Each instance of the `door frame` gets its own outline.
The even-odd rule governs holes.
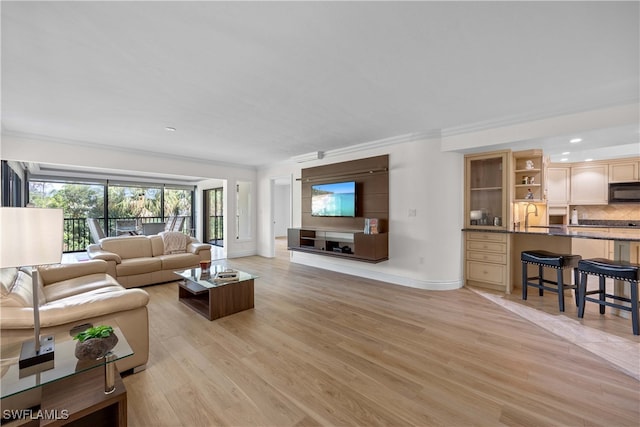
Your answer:
[[[270,192],[270,203],[269,226],[269,241],[267,246],[268,250],[268,257],[275,258],[275,206],[276,202],[275,195],[275,189],[279,182],[286,182],[289,188],[288,200],[289,204],[289,222],[287,225],[288,229],[292,226],[293,216],[293,182],[294,178],[292,173],[288,175],[276,176],[270,178],[269,186]]]

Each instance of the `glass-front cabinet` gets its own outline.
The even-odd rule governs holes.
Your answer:
[[[509,197],[508,184],[510,150],[465,156],[465,228],[494,229],[498,228],[506,229],[509,221],[508,201]]]

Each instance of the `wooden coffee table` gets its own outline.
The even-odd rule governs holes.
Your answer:
[[[185,304],[209,320],[213,320],[245,310],[254,308],[254,279],[258,277],[238,270],[238,279],[229,281],[218,281],[214,280],[216,273],[225,269],[221,266],[212,266],[209,274],[203,274],[200,268],[189,269],[174,272],[183,279],[179,284],[178,300]]]

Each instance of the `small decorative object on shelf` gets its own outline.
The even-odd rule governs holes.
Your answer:
[[[528,189],[526,196],[526,199],[534,199],[534,195],[532,191],[530,190],[532,189]]]
[[[364,233],[367,234],[378,234],[379,232],[378,219],[376,218],[365,218],[365,222]]]
[[[112,350],[118,342],[118,337],[115,335],[112,326],[101,326],[91,327],[73,337],[74,340],[78,340],[75,350],[75,356],[80,360],[86,360],[99,359],[105,356],[108,352]]]
[[[534,164],[533,160],[527,160],[525,163],[525,168],[528,170],[534,169]]]

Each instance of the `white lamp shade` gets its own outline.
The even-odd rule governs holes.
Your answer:
[[[2,207],[0,211],[0,268],[60,263],[63,250],[63,209],[33,208],[16,208]]]

